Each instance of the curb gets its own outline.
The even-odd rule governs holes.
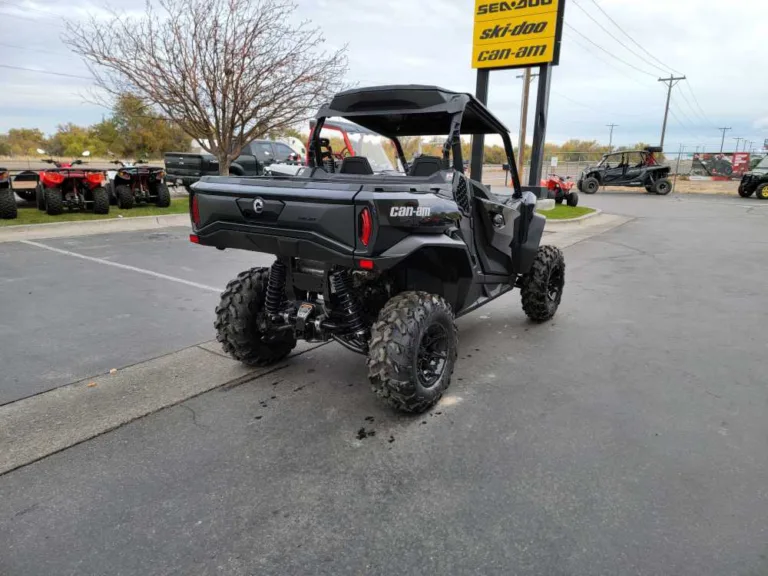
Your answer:
[[[571,224],[580,224],[586,221],[597,217],[602,215],[603,211],[595,208],[595,212],[582,216],[577,218],[564,220],[560,219],[553,220],[547,219],[547,225],[554,224],[568,225]],[[542,214],[542,215],[546,217],[546,214]]]
[[[83,236],[115,232],[142,230],[186,226],[190,226],[190,216],[186,213],[169,215],[106,219],[87,221],[52,223],[11,226],[0,228],[0,243],[5,242],[63,237]]]

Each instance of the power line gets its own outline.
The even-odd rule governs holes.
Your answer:
[[[5,12],[1,12],[0,16],[6,17],[10,17],[24,20],[36,23],[40,23],[41,19],[37,19],[18,15]],[[55,27],[63,30],[65,28],[59,24],[57,24],[50,22],[46,22],[45,25]]]
[[[581,35],[581,39],[585,40],[603,52],[633,69],[641,73],[651,77],[656,77],[656,75],[647,71],[643,70],[621,58],[618,57],[608,50],[597,44],[587,37],[585,36],[574,27],[567,22],[564,22],[565,25],[576,33]]]
[[[631,53],[647,64],[655,68],[663,73],[667,73],[670,69],[660,67],[639,54],[628,46],[625,43],[615,36],[582,7],[576,0],[572,0],[573,4],[580,10],[608,35]]]
[[[701,113],[703,118],[705,118],[711,125],[715,125],[704,111],[699,102],[693,90],[693,88],[689,79],[686,83],[686,85],[698,109]]]
[[[600,6],[596,0],[591,0],[592,2],[597,8],[613,25],[633,43],[637,46],[651,58],[660,64],[665,68],[665,71],[671,71],[682,75],[682,73],[669,66],[653,55],[641,44],[635,40]]]
[[[682,108],[676,100],[672,97],[671,101],[678,113],[682,115],[691,126],[695,128],[698,123],[699,122],[695,121],[684,112]],[[677,93],[682,94],[680,91]]]
[[[10,44],[2,42],[0,42],[0,46],[4,46],[12,48],[17,49],[33,52],[43,53],[55,55],[66,55],[62,52],[57,52],[49,50],[32,48],[19,45]]]
[[[690,110],[692,111],[695,116],[697,116],[707,124],[707,120],[701,116],[701,114],[695,109],[691,103],[688,98],[682,90],[679,90],[679,94],[683,99],[687,105]]]
[[[14,7],[20,10],[27,11],[32,11],[44,14],[49,17],[62,18],[67,16],[46,10],[41,10],[41,9],[28,6],[23,6],[7,0],[0,0],[0,4],[3,4]]]
[[[50,75],[66,77],[93,81],[95,79],[92,77],[88,77],[69,74],[64,73],[33,69],[29,68],[10,65],[4,64],[0,64],[0,68],[3,68],[28,72]]]

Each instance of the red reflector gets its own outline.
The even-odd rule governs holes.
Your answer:
[[[360,213],[359,220],[359,238],[363,245],[367,247],[369,243],[372,233],[372,219],[370,211],[366,206]]]
[[[359,263],[360,268],[366,270],[373,270],[375,265],[373,260],[370,260],[366,259],[364,260],[360,260]]]
[[[199,227],[200,221],[200,215],[198,202],[198,198],[196,194],[193,194],[191,204],[191,211],[192,219],[195,225]]]
[[[193,234],[189,236],[189,239],[191,243],[198,244],[200,243],[199,237],[196,235]]]

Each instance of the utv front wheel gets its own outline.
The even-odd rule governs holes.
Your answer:
[[[13,219],[17,218],[17,206],[13,191],[9,187],[8,189],[0,190],[0,219]]]
[[[756,198],[760,199],[761,200],[768,200],[768,183],[765,183],[760,185],[755,192]]]
[[[259,322],[264,313],[269,272],[269,268],[255,268],[239,274],[237,278],[231,281],[221,296],[220,304],[216,309],[215,328],[217,332],[217,339],[222,345],[224,351],[237,360],[251,366],[265,366],[273,364],[285,358],[297,344],[293,332],[262,332],[259,327]]]
[[[739,196],[743,198],[747,198],[751,197],[754,192],[746,190],[744,186],[740,185],[738,190]]]
[[[130,187],[124,185],[120,185],[115,187],[115,194],[117,198],[117,205],[119,209],[132,209],[134,205],[134,197]]]
[[[672,184],[670,180],[666,178],[662,178],[655,181],[653,185],[653,192],[659,195],[664,196],[668,195],[672,190]]]
[[[108,191],[102,187],[97,187],[92,191],[93,201],[93,210],[94,214],[105,215],[109,213],[110,208]]]
[[[379,313],[378,321],[372,326],[368,360],[369,377],[374,393],[388,405],[403,412],[420,413],[435,405],[449,386],[457,355],[458,343],[457,333],[451,308],[442,297],[422,292],[406,292],[393,297]]]
[[[156,201],[156,206],[159,208],[168,208],[171,204],[171,196],[169,188],[163,183],[158,183],[157,185],[156,192],[157,196]]]
[[[589,177],[584,180],[582,184],[582,191],[587,194],[591,195],[597,193],[600,185],[598,180],[593,177]]]
[[[560,304],[562,298],[565,280],[565,263],[563,254],[558,248],[551,246],[541,246],[539,250],[529,273],[523,278],[522,295],[522,304],[524,312],[534,322],[540,323],[550,320],[555,314]]]

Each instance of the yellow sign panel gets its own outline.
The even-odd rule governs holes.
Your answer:
[[[565,0],[510,0],[506,2],[493,2],[486,0],[475,0],[475,21],[473,37],[473,68],[504,68],[525,67],[548,63],[558,64],[560,40],[562,33],[562,18]]]

